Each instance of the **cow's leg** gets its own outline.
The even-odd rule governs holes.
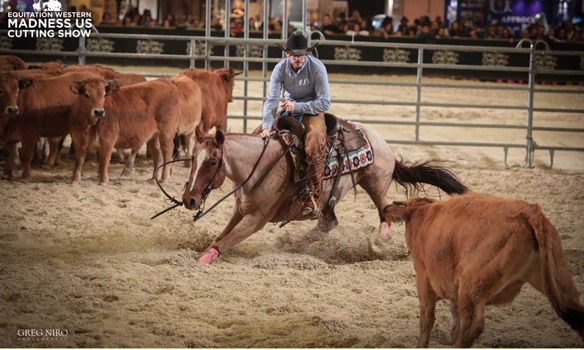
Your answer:
[[[428,347],[430,334],[434,324],[435,318],[435,306],[438,299],[437,295],[436,295],[424,273],[418,273],[416,283],[420,305],[420,338],[418,343],[418,347]]]
[[[460,329],[460,319],[457,301],[451,301],[450,304],[450,310],[452,315],[453,325],[451,331],[451,342],[453,345],[456,341],[459,335]]]
[[[226,234],[221,234],[225,236],[216,243],[215,247],[211,247],[204,255],[199,258],[198,262],[210,264],[217,258],[219,253],[225,253],[231,248],[262,228],[269,220],[267,215],[263,215],[259,212],[256,213],[243,216],[243,217],[233,228],[233,229]]]
[[[80,181],[82,167],[86,157],[89,142],[87,137],[81,137],[77,138],[72,136],[72,146],[74,143],[75,157],[75,167],[73,172],[72,181],[73,184],[78,184]]]
[[[8,178],[12,178],[13,174],[13,168],[17,154],[17,147],[18,143],[17,142],[5,145],[5,150],[4,150],[6,158],[5,160],[4,167],[4,175]]]
[[[367,171],[367,175],[359,181],[359,185],[366,191],[376,206],[380,220],[380,225],[378,231],[378,235],[377,239],[381,239],[385,240],[392,237],[389,236],[389,225],[386,221],[384,213],[384,210],[388,203],[387,195],[391,181],[391,174],[388,176],[380,176],[376,175],[377,171],[375,169],[376,165],[373,163]],[[380,169],[381,171],[385,171],[384,169]]]
[[[460,332],[454,347],[458,348],[467,347],[471,347],[476,340],[484,330],[485,316],[484,314],[486,301],[482,300],[475,302],[470,295],[460,295],[459,298]]]
[[[189,168],[191,167],[191,162],[190,160],[192,156],[196,146],[196,142],[194,139],[194,131],[193,133],[187,134],[184,135],[185,144],[186,156],[188,160],[184,162],[184,167]]]
[[[120,148],[117,148],[116,150],[118,161],[121,163],[125,163],[126,159],[125,152],[124,154],[124,149]]]
[[[133,150],[132,148],[130,156],[126,159],[124,168],[122,174],[122,176],[130,176],[134,171],[134,163],[137,155],[140,149],[140,147],[134,149]]]
[[[147,149],[151,150],[150,151],[150,154],[153,160],[154,166],[153,175],[152,180],[158,179],[158,175],[156,169],[157,171],[158,167],[162,165],[162,158],[158,136],[155,135],[155,136],[150,139],[147,144]]]
[[[34,154],[35,145],[38,138],[38,135],[27,135],[22,141],[22,181],[29,182],[31,177],[31,164]]]
[[[59,145],[60,145],[61,138],[48,138],[49,148],[49,155],[47,160],[47,164],[49,167],[53,167],[59,164],[58,160],[60,153],[60,149]]]
[[[100,140],[99,155],[99,184],[107,184],[109,180],[108,172],[108,168],[111,158],[111,154],[113,150],[114,142],[109,142],[105,140]]]
[[[169,162],[172,160],[172,156],[174,147],[173,139],[173,135],[168,135],[160,134],[160,148],[162,153],[163,163]],[[172,164],[168,164],[163,167],[162,174],[160,180],[162,182],[166,180],[170,177],[171,172]]]

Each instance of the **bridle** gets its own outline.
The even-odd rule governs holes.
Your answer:
[[[208,184],[202,192],[202,196],[201,203],[199,204],[197,213],[194,216],[194,222],[198,221],[205,213],[204,212],[205,203],[207,198],[213,189],[212,187],[224,163],[223,158],[224,148],[222,144],[220,148],[221,152],[220,159],[215,172]],[[192,184],[194,172],[192,170],[189,180],[186,185],[189,190]],[[214,206],[210,209],[214,208],[215,204]]]
[[[224,145],[221,145],[221,157],[215,173],[213,177],[205,188],[202,193],[202,200],[197,212],[193,218],[195,223],[223,201],[240,189],[249,181],[255,172],[260,162],[263,157],[271,139],[269,136],[263,138],[264,143],[262,151],[248,177],[243,182],[230,192],[219,200],[204,212],[205,201],[212,190],[212,186],[218,175],[220,170],[223,165],[223,155]],[[156,175],[155,181],[163,193],[163,194],[174,204],[150,218],[152,220],[165,213],[177,207],[184,205],[184,203],[169,195],[164,189],[158,180]],[[189,180],[185,185],[184,189],[190,188],[194,179],[193,178],[196,168],[193,169],[194,161],[191,166],[191,173],[189,177]],[[190,159],[177,159],[162,164],[156,169],[155,174],[157,174],[160,168],[168,164],[183,161],[187,161]],[[191,160],[195,160],[194,156]]]

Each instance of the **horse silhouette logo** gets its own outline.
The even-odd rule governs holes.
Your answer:
[[[46,11],[62,11],[62,5],[59,0],[50,0],[46,1],[40,0],[35,0],[34,4],[33,5],[33,9],[35,12]]]

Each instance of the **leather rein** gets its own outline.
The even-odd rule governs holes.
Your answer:
[[[212,189],[212,185],[219,173],[224,163],[223,160],[223,145],[221,148],[221,159],[214,175],[205,189],[202,194],[202,200],[197,212],[192,219],[196,222],[212,210],[223,201],[232,195],[244,186],[251,178],[257,169],[258,166],[265,153],[270,141],[271,137],[268,136],[263,139],[264,143],[262,151],[248,177],[238,186],[220,199],[208,209],[204,211],[205,202]],[[152,220],[165,213],[177,207],[184,205],[184,203],[169,195],[162,186],[157,177],[155,178],[156,182],[162,192],[173,204],[169,207],[150,218]],[[162,164],[156,169],[155,174],[157,174],[160,168],[168,164],[183,161],[187,161],[190,159],[177,159]],[[190,184],[191,180],[189,177],[189,181],[185,183],[185,187]],[[269,168],[268,173],[273,167],[273,166]],[[265,173],[261,180],[263,180],[263,178],[266,174]],[[288,151],[286,150],[284,154]]]

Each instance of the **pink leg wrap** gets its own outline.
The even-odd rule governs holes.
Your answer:
[[[383,237],[383,238],[387,238],[389,237],[390,229],[390,225],[386,222],[382,222],[379,228],[379,235]]]
[[[201,256],[198,260],[199,263],[207,264],[211,264],[214,261],[219,257],[219,250],[213,247],[209,247],[203,256]]]

